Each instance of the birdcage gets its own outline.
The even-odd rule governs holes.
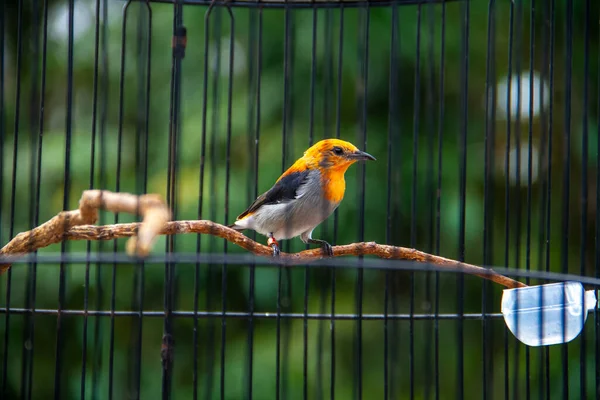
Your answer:
[[[304,399],[597,398],[600,385],[600,326],[595,297],[600,270],[600,133],[598,3],[590,1],[250,0],[213,1],[5,0],[0,6],[0,247],[1,399],[82,398]],[[332,244],[333,257],[324,249],[296,238],[278,241],[278,255],[267,237],[252,230],[237,232],[227,227],[314,143],[331,138],[343,139],[378,159],[350,166],[345,175],[345,196],[335,211],[327,209],[312,236]],[[333,181],[322,179],[318,191],[341,183],[338,173]],[[322,162],[309,167],[323,175],[333,164]],[[301,217],[312,221],[321,208]]]

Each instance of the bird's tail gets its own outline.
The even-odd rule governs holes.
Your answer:
[[[227,227],[238,231],[242,231],[246,229],[246,228],[241,227],[235,223],[232,224],[227,226]]]

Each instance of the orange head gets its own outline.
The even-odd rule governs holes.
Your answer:
[[[375,157],[365,152],[361,151],[355,146],[349,142],[337,139],[325,139],[316,143],[305,152],[303,158],[307,165],[317,168],[343,174],[353,163],[363,160],[375,160]]]
[[[320,170],[325,199],[334,203],[339,203],[343,198],[345,190],[345,184],[344,175],[347,170],[353,163],[363,160],[375,160],[375,157],[365,152],[361,151],[351,143],[337,139],[326,139],[318,142],[305,151],[304,155],[293,164],[279,179],[289,174],[308,169],[316,169]]]

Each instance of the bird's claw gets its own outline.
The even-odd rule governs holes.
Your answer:
[[[325,242],[323,242],[322,245],[322,251],[329,257],[333,257],[333,251],[332,247],[329,243]]]
[[[275,244],[271,245],[271,246],[273,250],[273,257],[276,257],[280,255],[280,250],[278,245]]]
[[[279,249],[278,243],[275,238],[271,237],[269,237],[267,243],[273,250],[273,257],[276,257],[280,255],[280,247]]]

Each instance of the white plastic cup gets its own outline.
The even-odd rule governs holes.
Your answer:
[[[582,330],[589,310],[593,310],[596,306],[596,298],[594,290],[585,291],[582,284],[578,282],[566,282],[504,290],[502,300],[502,311],[506,325],[518,340],[529,346],[539,346],[566,343],[577,337]]]

